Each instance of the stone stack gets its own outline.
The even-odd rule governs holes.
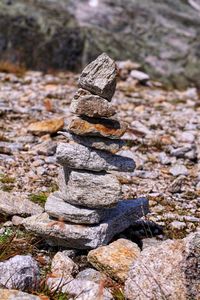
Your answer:
[[[70,248],[95,248],[101,245],[105,245],[112,239],[114,235],[124,230],[149,211],[148,210],[148,201],[143,198],[132,200],[120,200],[121,194],[121,185],[115,175],[116,171],[125,172],[132,172],[136,168],[133,159],[114,154],[125,144],[120,138],[125,132],[127,128],[127,124],[117,119],[115,115],[116,111],[110,102],[115,91],[116,84],[117,70],[115,62],[104,53],[83,70],[79,82],[79,88],[71,103],[71,111],[75,116],[71,121],[66,131],[61,133],[67,138],[67,143],[62,143],[57,146],[57,161],[62,167],[58,178],[59,190],[48,197],[45,207],[46,213],[41,215],[28,218],[23,222],[27,229],[38,233],[46,238],[48,242],[54,245],[60,245]]]

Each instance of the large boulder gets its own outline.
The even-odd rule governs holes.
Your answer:
[[[174,300],[178,299],[185,300],[198,300],[200,295],[200,233],[193,233],[183,240],[168,240],[158,245],[148,247],[142,251],[141,255],[138,258],[133,264],[130,270],[128,278],[125,284],[125,295],[128,300],[135,300],[139,299],[148,300],[163,299]]]
[[[9,59],[25,63],[29,67],[43,69],[53,68],[72,69],[80,69],[88,62],[93,60],[99,53],[106,51],[112,58],[121,60],[128,58],[141,63],[144,69],[155,78],[166,78],[167,82],[174,83],[179,86],[184,86],[192,81],[199,85],[200,64],[199,55],[199,48],[200,0],[163,0],[159,1],[151,0],[62,0],[39,0],[35,1],[27,0],[0,0],[0,59]]]

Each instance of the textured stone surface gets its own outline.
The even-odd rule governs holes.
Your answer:
[[[64,119],[62,118],[52,118],[54,119],[49,119],[33,123],[29,125],[28,130],[29,131],[35,134],[43,134],[48,133],[52,134],[55,133],[64,127]]]
[[[78,115],[81,115],[91,117],[109,117],[113,116],[116,112],[114,108],[107,100],[100,97],[96,95],[94,95],[87,91],[82,89],[79,89],[72,100],[70,108],[72,112]]]
[[[91,281],[96,283],[100,283],[102,280],[106,280],[107,276],[104,274],[103,273],[91,268],[87,268],[77,274],[76,279],[82,279]]]
[[[109,217],[105,221],[98,225],[94,226],[88,226],[71,224],[57,221],[50,219],[47,213],[45,213],[27,218],[24,220],[23,224],[28,231],[32,231],[45,238],[49,244],[54,245],[61,245],[67,248],[88,249],[96,248],[101,245],[106,245],[113,237],[116,234],[123,231],[148,212],[148,200],[144,198],[132,200],[126,200],[119,202],[116,208],[110,210]]]
[[[42,213],[44,209],[40,206],[38,204],[34,203],[26,198],[26,196],[23,196],[21,193],[17,194],[13,194],[8,192],[0,191],[0,213],[4,213],[8,215],[30,215]]]
[[[22,255],[16,255],[8,260],[0,263],[0,284],[10,289],[19,289],[23,291],[28,290],[34,290],[37,286],[39,284],[40,274],[39,268],[37,262],[29,255],[24,256]]]
[[[106,53],[102,53],[102,54],[98,56],[96,60],[92,61],[90,64],[85,67],[81,74],[79,81],[79,86],[93,93],[109,100],[111,100],[112,97],[115,91],[117,74],[117,68],[115,63]]]
[[[67,278],[78,273],[78,266],[74,263],[72,259],[68,257],[67,252],[63,251],[61,252],[57,252],[53,258],[52,260],[51,267],[51,274],[52,272],[54,276],[63,278],[61,277]]]
[[[106,215],[106,211],[101,209],[96,210],[94,209],[89,209],[77,206],[72,205],[66,202],[61,198],[65,197],[61,194],[63,193],[61,190],[61,193],[57,192],[49,196],[45,204],[45,210],[50,216],[66,221],[74,223],[83,224],[95,224],[100,222]]]
[[[97,119],[82,117],[77,117],[73,118],[68,127],[69,132],[79,135],[107,137],[109,138],[116,139],[120,138],[125,132],[127,128],[127,123],[120,121],[112,119]]]
[[[69,282],[63,282],[61,286],[61,291],[66,294],[70,296],[70,299],[83,300],[95,300],[99,299],[106,300],[112,300],[113,298],[111,293],[100,285],[94,282],[88,280],[80,279],[76,279],[72,280],[69,280]],[[54,279],[50,281],[54,284],[54,289],[58,286],[61,279],[60,278],[58,279]]]
[[[6,289],[0,289],[0,299],[3,300],[42,300],[41,297],[34,295],[33,295],[16,290]],[[47,300],[48,300],[48,297],[44,299]]]
[[[78,205],[91,208],[98,208],[111,207],[115,206],[119,199],[121,195],[121,185],[117,179],[115,175],[104,173],[106,172],[94,172],[69,170],[66,166],[61,171],[59,176],[58,183],[60,190],[60,194],[62,198],[71,204]]]
[[[97,269],[105,273],[112,278],[123,283],[127,278],[129,269],[131,265],[136,259],[140,254],[140,248],[134,243],[128,240],[124,239],[120,239],[108,245],[100,247],[89,252],[87,257],[89,262]]]
[[[87,147],[89,147],[100,150],[104,150],[109,152],[114,153],[118,152],[125,144],[126,143],[122,140],[105,138],[101,137],[81,136],[79,136],[75,134],[71,134],[67,132],[58,132],[63,135],[67,138],[68,141],[73,141],[77,143],[81,144]]]
[[[67,166],[70,168],[81,169],[95,171],[113,171],[130,172],[134,171],[135,167],[135,163],[133,159],[117,155],[113,155],[104,151],[97,150],[93,150],[82,145],[76,144],[70,144],[60,143],[57,148],[57,154],[56,152],[57,161],[59,164]]]
[[[199,300],[200,282],[200,233],[189,234],[189,236],[182,240],[168,240],[159,245],[154,246],[144,249],[138,259],[133,264],[129,273],[129,275],[125,285],[125,295],[129,300],[142,299],[146,300],[163,299],[175,300],[178,299],[185,300],[190,299]]]

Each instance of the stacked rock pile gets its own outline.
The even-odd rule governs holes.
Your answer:
[[[76,115],[71,121],[66,132],[61,132],[67,138],[67,143],[62,143],[57,146],[57,161],[62,167],[58,180],[59,190],[48,197],[45,207],[46,213],[38,216],[34,216],[26,219],[24,224],[27,229],[38,233],[46,238],[49,243],[56,245],[60,245],[70,248],[94,248],[106,244],[112,239],[114,235],[124,230],[148,212],[148,201],[143,198],[132,200],[120,200],[121,194],[121,186],[115,174],[116,171],[125,172],[132,172],[136,166],[133,159],[114,154],[125,144],[120,138],[125,132],[127,128],[127,124],[119,120],[115,117],[116,111],[110,102],[115,91],[117,74],[117,70],[115,62],[104,53],[87,66],[83,71],[80,77],[79,84],[80,88],[75,95],[71,103],[71,111]]]

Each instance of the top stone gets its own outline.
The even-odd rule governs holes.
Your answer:
[[[82,88],[87,90],[108,100],[110,102],[115,91],[116,85],[117,71],[117,67],[115,63],[106,53],[102,53],[101,55],[97,57],[97,59],[92,62],[88,65],[86,66],[81,75],[79,81],[79,86]]]

